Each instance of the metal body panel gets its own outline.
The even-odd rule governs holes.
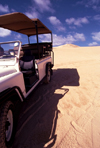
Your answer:
[[[24,79],[23,78],[23,74],[20,72],[16,72],[11,74],[1,77],[3,78],[0,78],[0,92],[1,92],[9,88],[11,88],[15,86],[18,86],[21,90],[24,96],[26,95],[25,88]]]
[[[31,93],[34,89],[42,80],[46,75],[46,65],[48,62],[52,62],[52,58],[50,56],[43,59],[39,60],[36,60],[36,63],[38,67],[39,75],[39,79],[35,85],[26,93],[25,98]]]

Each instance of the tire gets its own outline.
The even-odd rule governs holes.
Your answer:
[[[5,103],[2,108],[0,114],[0,148],[5,148],[11,145],[13,140],[14,128],[14,106],[12,102],[10,101],[9,101]]]
[[[51,80],[51,69],[50,65],[48,65],[47,70],[47,72],[45,82],[47,85]]]

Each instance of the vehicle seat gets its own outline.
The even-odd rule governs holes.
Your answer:
[[[35,62],[35,57],[31,55],[31,51],[26,50],[25,52],[24,50],[24,53],[23,57],[20,58],[20,65],[21,71],[22,71],[24,75],[28,75],[35,74],[35,64],[34,60]]]

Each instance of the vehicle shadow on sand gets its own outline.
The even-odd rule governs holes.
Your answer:
[[[28,99],[23,103],[21,111],[19,118],[17,129],[13,146],[13,148],[48,148],[53,147],[54,143],[55,144],[57,137],[56,133],[56,129],[57,121],[58,117],[60,117],[61,113],[57,106],[59,102],[60,99],[63,99],[63,96],[69,92],[67,91],[71,91],[66,87],[63,86],[79,86],[79,80],[80,78],[77,69],[56,69],[58,70],[54,70],[54,74],[53,74],[51,82],[47,85],[43,84],[43,83],[37,87],[34,92],[32,92]]]

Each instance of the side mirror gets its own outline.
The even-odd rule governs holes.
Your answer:
[[[11,56],[15,56],[15,51],[13,49],[9,49],[9,53]]]

